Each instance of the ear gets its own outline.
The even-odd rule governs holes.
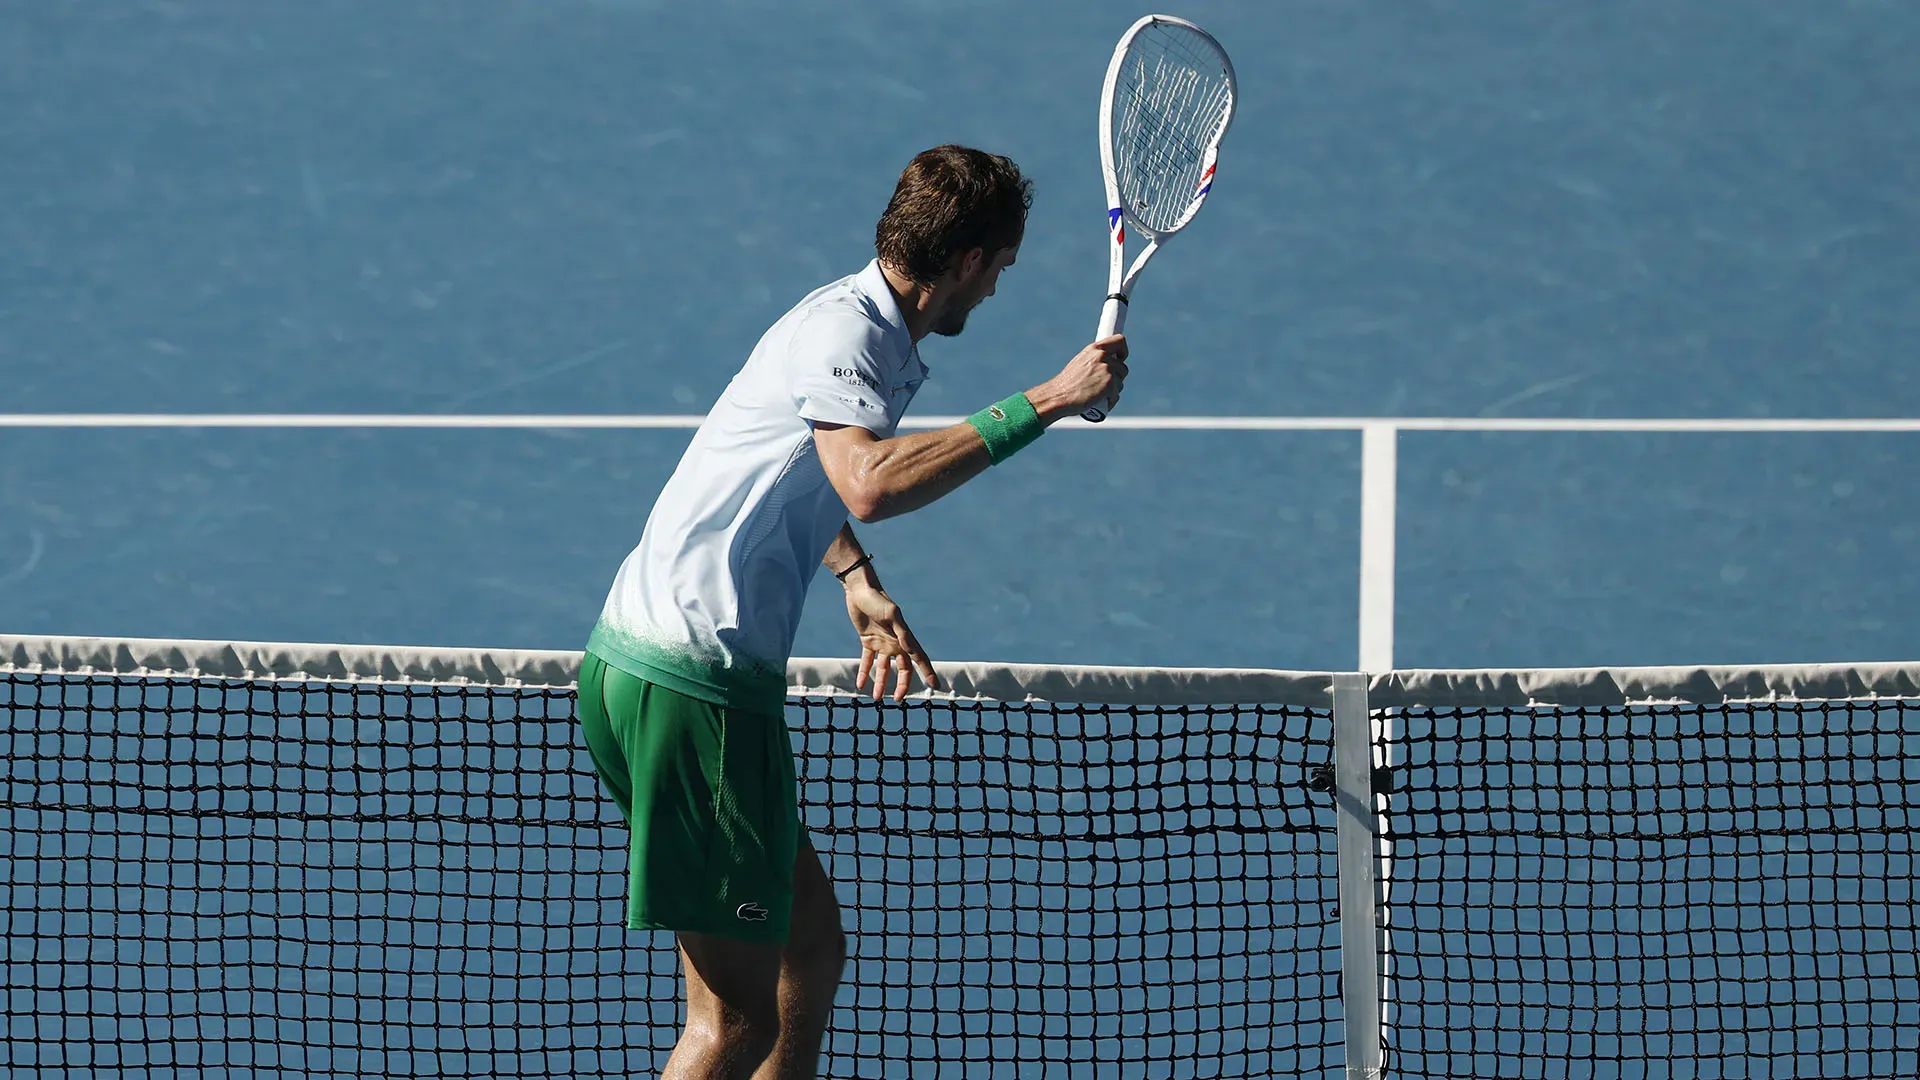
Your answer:
[[[953,257],[953,261],[949,264],[951,272],[956,282],[965,282],[983,272],[988,264],[988,257],[984,248],[976,247],[957,254]]]

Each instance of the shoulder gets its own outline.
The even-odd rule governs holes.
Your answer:
[[[861,296],[833,297],[810,307],[797,323],[791,340],[796,347],[841,351],[878,351],[887,348],[887,327],[868,310]]]

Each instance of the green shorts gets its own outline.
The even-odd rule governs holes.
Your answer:
[[[596,772],[630,825],[628,927],[716,934],[755,942],[780,943],[788,938],[794,859],[805,840],[797,808],[793,752],[784,717],[734,709],[689,697],[632,675],[587,652],[579,679],[579,720]]]

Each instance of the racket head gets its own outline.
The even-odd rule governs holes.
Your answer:
[[[1102,167],[1112,219],[1109,226],[1117,232],[1122,219],[1149,241],[1176,233],[1190,221],[1211,190],[1218,148],[1231,123],[1237,92],[1234,70],[1226,52],[1212,36],[1194,23],[1174,16],[1155,14],[1138,19],[1116,44],[1103,85],[1099,124]]]

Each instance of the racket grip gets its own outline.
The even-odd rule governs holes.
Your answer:
[[[1127,309],[1127,300],[1116,295],[1108,297],[1103,306],[1098,329],[1095,337],[1096,341],[1121,332],[1125,324]],[[1092,423],[1103,422],[1114,402],[1110,400],[1099,405],[1089,406],[1082,414],[1082,419]]]

